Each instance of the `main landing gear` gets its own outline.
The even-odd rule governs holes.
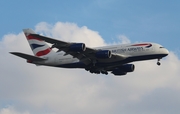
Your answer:
[[[161,65],[160,60],[162,58],[158,58],[158,60],[157,65],[160,66]]]

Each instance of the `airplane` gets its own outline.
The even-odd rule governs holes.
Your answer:
[[[31,63],[37,65],[37,66],[42,65],[54,67],[69,68],[80,68],[90,72],[90,73],[101,74],[106,74],[107,76],[108,72],[110,72],[116,76],[121,76],[125,75],[130,72],[134,72],[135,66],[132,62],[148,60],[155,59],[157,59],[157,65],[160,65],[160,59],[161,59],[169,54],[169,51],[161,45],[156,43],[148,42],[142,43],[128,44],[124,44],[108,46],[94,48],[86,47],[85,43],[81,43],[67,42],[55,39],[37,34],[31,29],[23,29],[23,31],[32,50],[35,56],[30,55],[18,52],[9,52],[12,54],[25,59],[27,60],[27,63]],[[53,48],[57,48],[56,52]],[[47,44],[52,44],[52,46],[51,46]]]

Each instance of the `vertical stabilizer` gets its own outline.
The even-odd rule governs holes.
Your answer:
[[[40,39],[35,37],[36,36],[30,35],[33,34],[37,34],[31,29],[23,29],[23,31],[31,48],[35,56],[41,57],[46,56],[48,56],[52,54],[53,53],[55,53],[49,46],[46,42]]]

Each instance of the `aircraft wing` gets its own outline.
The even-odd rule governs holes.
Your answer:
[[[70,47],[74,44],[79,44],[77,43],[66,42],[59,40],[53,39],[48,37],[42,36],[38,34],[31,34],[32,36],[45,41],[49,43],[53,44],[52,47],[52,48],[56,48],[60,50],[58,51],[63,51],[67,53],[65,54],[69,54],[76,58],[77,58],[81,61],[86,64],[89,64],[97,60],[98,60],[100,59],[96,57],[96,53],[99,51],[103,51],[99,49],[95,49],[87,47],[86,47],[85,51],[79,51],[81,52],[75,51],[70,50]],[[112,57],[107,59],[115,59],[119,58],[117,59],[122,60],[126,58],[124,55],[116,54],[112,53],[111,56]]]

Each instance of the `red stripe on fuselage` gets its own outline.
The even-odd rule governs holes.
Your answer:
[[[51,50],[49,47],[48,49],[40,51],[36,53],[36,56],[43,56],[48,54]]]
[[[130,45],[133,46],[147,46],[151,45],[146,43],[144,44],[140,44]]]
[[[31,39],[42,41],[42,40],[30,34],[31,35],[26,36],[28,40],[32,40]]]

